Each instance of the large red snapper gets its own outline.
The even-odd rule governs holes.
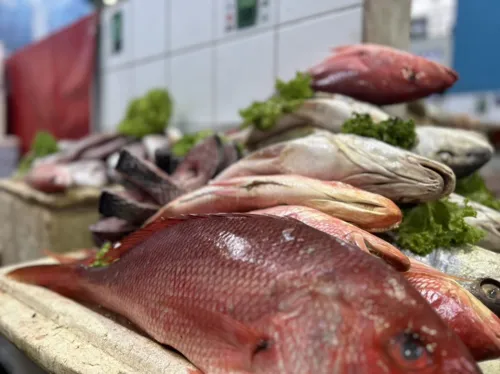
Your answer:
[[[8,275],[17,280],[46,287],[67,296],[99,304],[126,317],[159,342],[176,348],[205,373],[243,373],[308,374],[355,373],[359,374],[414,373],[466,374],[480,372],[472,357],[458,337],[452,332],[402,275],[377,259],[342,241],[293,219],[251,214],[200,215],[174,220],[160,219],[132,236],[138,244],[115,262],[104,268],[90,268],[68,265],[49,265],[16,269]]]
[[[448,67],[413,54],[389,47],[375,44],[359,44],[339,47],[335,48],[333,54],[309,70],[313,78],[312,87],[318,91],[342,94],[377,105],[389,105],[416,100],[437,93],[442,93],[456,82],[458,78],[458,74]]]

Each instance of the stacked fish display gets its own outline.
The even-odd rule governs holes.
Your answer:
[[[274,123],[265,117],[267,103],[256,103],[242,112],[246,128],[203,138],[181,158],[172,157],[168,145],[158,152],[164,159],[154,161],[125,148],[115,157],[114,178],[125,187],[122,192],[102,191],[99,207],[102,219],[90,228],[100,250],[90,250],[87,257],[76,260],[54,255],[61,264],[23,267],[8,274],[18,281],[42,286],[76,300],[97,304],[123,315],[157,342],[173,347],[205,373],[480,373],[476,362],[500,357],[500,244],[498,211],[473,203],[478,215],[468,215],[452,221],[446,207],[472,210],[467,199],[455,193],[457,179],[472,174],[489,161],[494,149],[480,133],[418,125],[405,149],[373,137],[342,133],[345,122],[360,114],[373,129],[392,118],[377,106],[418,99],[446,89],[458,78],[450,69],[416,56],[373,44],[338,48],[337,53],[311,69],[310,88],[296,84],[277,83],[277,93],[270,100],[273,108],[283,108]],[[449,230],[460,229],[486,249],[470,245],[453,248],[428,248],[429,241],[421,240],[426,253],[418,253],[402,246],[403,226],[413,206],[434,209],[441,207],[439,219],[451,221]],[[306,92],[307,98],[299,101],[291,96],[298,91]],[[460,244],[459,238],[444,232],[451,244]],[[248,151],[241,152],[240,141]]]

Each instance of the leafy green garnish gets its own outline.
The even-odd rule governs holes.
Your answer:
[[[311,87],[311,77],[308,73],[297,72],[295,78],[287,82],[277,79],[275,85],[276,95],[265,101],[255,101],[248,107],[239,111],[240,115],[244,122],[242,127],[254,126],[260,130],[268,130],[273,127],[280,117],[285,114],[295,111],[307,99],[313,97],[314,93]]]
[[[471,200],[496,210],[500,210],[500,201],[495,196],[488,188],[484,180],[478,172],[477,172],[469,176],[458,180],[457,179],[455,193],[463,196]]]
[[[185,156],[191,149],[193,147],[201,141],[210,136],[214,134],[214,130],[202,130],[197,132],[185,135],[172,146],[171,150],[174,155],[180,157]]]
[[[397,117],[393,117],[375,124],[369,114],[364,114],[354,113],[353,117],[344,122],[342,129],[342,133],[348,133],[366,137],[374,138],[382,141],[388,144],[405,149],[412,149],[417,143],[417,134],[415,128],[415,124],[413,120],[403,120]]]
[[[111,262],[105,259],[106,254],[108,253],[111,248],[111,243],[106,241],[97,253],[94,262],[89,266],[94,267],[101,267],[108,266]]]
[[[46,131],[40,131],[36,133],[30,147],[30,151],[21,159],[18,165],[17,174],[19,176],[23,175],[29,171],[35,159],[47,156],[51,154],[55,153],[59,151],[59,149],[56,138],[50,133]]]
[[[165,89],[152,89],[142,97],[136,98],[130,102],[126,112],[125,118],[121,121],[118,127],[118,132],[124,135],[140,138],[150,134],[156,134],[163,133],[167,127],[171,117],[173,104],[169,94]]]
[[[403,210],[403,220],[400,226],[397,230],[397,244],[402,248],[407,249],[419,255],[425,255],[430,253],[437,248],[450,248],[464,245],[465,244],[476,244],[485,236],[485,232],[464,222],[466,217],[475,217],[477,212],[469,205],[467,199],[464,208],[446,199],[442,199],[434,202],[424,203],[414,207]]]

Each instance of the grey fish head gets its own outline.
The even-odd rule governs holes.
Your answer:
[[[458,282],[480,301],[497,316],[500,317],[500,283],[498,280],[491,278],[481,278],[476,280],[459,280]]]
[[[418,203],[432,201],[448,195],[454,191],[456,181],[454,173],[448,166],[436,161],[404,150],[375,139],[348,134],[331,135],[332,140],[348,160],[357,166],[354,172],[346,177],[341,181],[372,192],[380,194],[398,203]]]
[[[469,201],[468,204],[474,208],[477,213],[476,217],[467,217],[466,220],[467,223],[484,231],[486,234],[482,241],[478,244],[482,247],[494,252],[500,252],[500,212],[473,201]],[[463,196],[453,193],[449,197],[450,201],[454,202],[464,207],[466,199]]]
[[[419,140],[413,151],[420,155],[440,162],[450,167],[454,172],[457,178],[461,178],[469,175],[479,169],[484,165],[493,157],[494,150],[492,146],[484,135],[475,131],[433,126],[419,126],[416,130]]]

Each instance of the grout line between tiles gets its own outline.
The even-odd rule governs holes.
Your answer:
[[[121,70],[133,67],[137,65],[145,64],[151,62],[164,58],[169,58],[194,52],[200,49],[212,47],[213,49],[217,46],[231,43],[240,40],[253,37],[272,30],[278,32],[289,27],[313,20],[317,20],[331,15],[337,13],[341,13],[360,8],[359,4],[347,6],[319,14],[309,16],[275,25],[270,27],[260,28],[244,35],[238,35],[230,37],[218,38],[214,37],[214,41],[199,43],[173,51],[164,52],[139,59],[114,65],[109,67],[100,67],[106,73]],[[215,8],[213,15],[215,18]]]

